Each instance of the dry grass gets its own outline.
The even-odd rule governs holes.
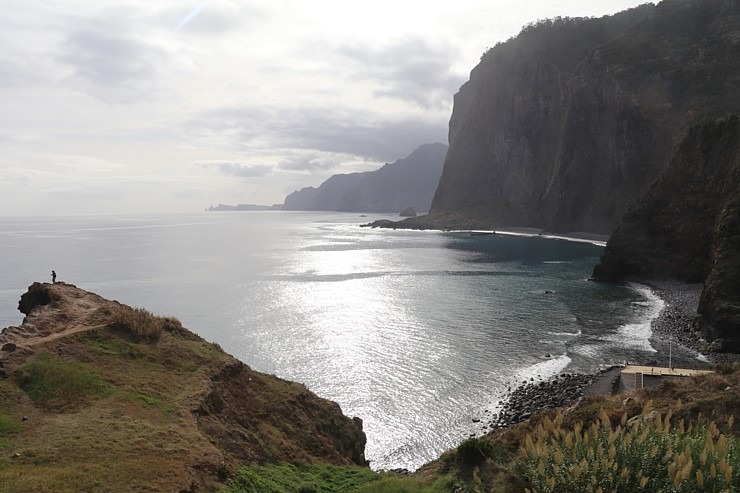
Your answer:
[[[182,331],[182,325],[180,321],[173,317],[162,317],[153,315],[152,313],[142,308],[134,308],[123,305],[121,305],[113,309],[108,322],[110,327],[118,330],[122,330],[134,336],[137,340],[150,342],[159,340],[164,331]]]

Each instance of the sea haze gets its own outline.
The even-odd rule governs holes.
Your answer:
[[[545,379],[562,372],[587,372],[626,361],[668,360],[651,345],[649,320],[661,310],[663,302],[642,286],[595,283],[586,280],[602,251],[601,246],[538,237],[366,229],[359,224],[391,216],[332,213],[271,212],[213,212],[189,215],[110,217],[1,218],[2,280],[0,287],[0,326],[18,325],[23,317],[16,309],[19,297],[33,281],[49,281],[52,268],[60,280],[160,315],[175,315],[184,325],[259,370],[304,383],[319,395],[339,402],[346,415],[362,417],[368,437],[367,454],[374,468],[415,468],[474,433],[483,433],[487,412],[496,412],[508,389],[525,381]],[[673,358],[679,362],[694,357],[673,347]]]

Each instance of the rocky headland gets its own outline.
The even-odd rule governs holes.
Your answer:
[[[448,146],[440,143],[422,145],[406,157],[385,165],[377,170],[359,173],[334,175],[317,187],[307,187],[289,194],[284,201],[283,210],[331,211],[346,212],[399,213],[409,208],[418,211],[428,212],[439,180]]]
[[[183,327],[176,319],[157,317],[141,309],[135,309],[64,283],[48,284],[34,283],[21,298],[18,309],[25,314],[22,325],[5,328],[0,335],[0,487],[4,491],[55,491],[150,491],[187,492],[221,490],[227,480],[243,465],[294,462],[365,466],[364,449],[366,439],[360,418],[346,418],[336,403],[317,397],[304,386],[255,371]]]

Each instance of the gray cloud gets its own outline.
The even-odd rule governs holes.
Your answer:
[[[243,178],[248,178],[265,176],[271,174],[272,170],[272,166],[268,165],[249,164],[245,164],[232,161],[213,160],[211,161],[198,161],[193,164],[207,168],[215,168],[225,175]]]
[[[108,101],[120,102],[149,97],[155,85],[158,73],[167,56],[164,50],[120,32],[109,32],[84,28],[70,33],[61,46],[58,60],[72,69],[72,78],[98,98]]]
[[[353,77],[360,80],[372,80],[381,87],[374,94],[414,103],[423,108],[441,108],[449,105],[452,96],[466,79],[468,75],[453,72],[451,68],[454,62],[459,56],[458,50],[453,46],[445,43],[433,44],[424,39],[408,37],[381,47],[364,46],[359,44],[342,46],[337,50],[340,54],[354,62],[355,66]]]
[[[243,107],[236,109],[225,109],[205,113],[201,119],[189,123],[192,132],[208,135],[230,135],[236,146],[244,150],[252,150],[259,146],[269,149],[297,149],[321,152],[352,155],[375,161],[392,161],[405,156],[421,144],[437,141],[447,142],[447,122],[430,123],[412,119],[396,119],[366,111],[337,107],[291,108]],[[304,169],[320,167],[320,163],[304,164]],[[293,163],[293,170],[298,165]],[[290,167],[291,162],[284,165]]]
[[[324,157],[317,157],[295,156],[284,160],[278,164],[278,168],[289,171],[311,171],[328,170],[337,167],[340,163],[337,159],[333,159]]]

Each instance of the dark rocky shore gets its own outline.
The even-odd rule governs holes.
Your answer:
[[[499,413],[486,415],[484,419],[474,421],[484,423],[484,430],[502,428],[527,420],[534,413],[543,409],[567,406],[585,395],[610,395],[615,392],[618,384],[619,367],[604,368],[595,374],[572,374],[564,373],[546,381],[525,383],[511,392]]]
[[[659,316],[654,319],[651,326],[653,333],[653,337],[666,340],[670,338],[677,343],[703,355],[712,363],[726,363],[740,361],[740,355],[732,353],[725,353],[717,352],[716,346],[703,338],[699,325],[699,316],[697,312],[703,284],[687,284],[664,282],[650,282],[649,286],[659,297],[665,301],[665,306]]]
[[[507,427],[526,420],[534,413],[543,409],[567,406],[585,395],[603,395],[615,393],[618,387],[620,367],[614,367],[601,370],[595,374],[562,374],[547,381],[525,383],[512,391],[498,414],[486,413],[485,417],[473,421],[482,423],[484,431]],[[666,340],[671,337],[676,343],[704,355],[711,363],[740,362],[740,355],[736,354],[716,352],[714,346],[703,338],[698,325],[699,315],[696,313],[703,285],[660,282],[650,282],[650,287],[665,303],[664,309],[652,322],[653,337]]]

